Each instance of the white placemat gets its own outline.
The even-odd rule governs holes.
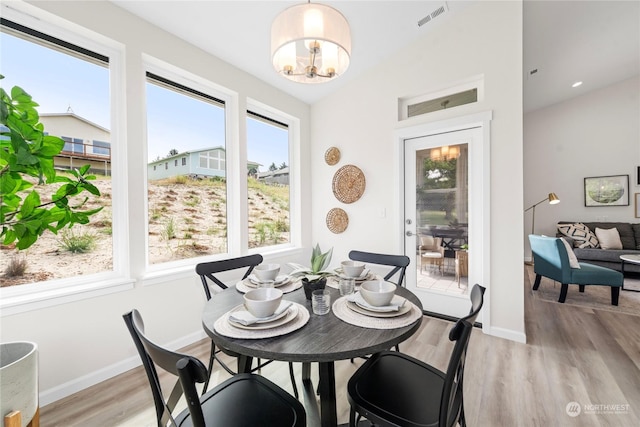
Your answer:
[[[336,276],[330,276],[327,278],[326,285],[328,286],[335,289],[339,289],[339,285],[340,277]],[[383,280],[382,276],[376,275],[374,274],[369,280]],[[362,282],[363,281],[356,281],[355,284],[355,289],[357,290]]]
[[[292,292],[302,287],[302,282],[298,279],[292,279],[290,282],[284,285],[276,287],[276,288],[281,290],[283,293],[287,293]],[[236,283],[236,289],[240,292],[245,293],[252,289],[256,289],[256,287],[252,287],[245,284],[243,280]],[[247,280],[249,279],[244,279]]]
[[[303,327],[309,321],[310,315],[308,309],[304,306],[294,302],[292,307],[298,310],[296,317],[291,321],[283,325],[273,328],[268,329],[252,330],[237,328],[230,324],[228,319],[230,311],[226,313],[216,320],[214,324],[214,328],[217,333],[226,337],[244,339],[258,339],[269,338],[284,335],[290,333]]]
[[[391,317],[381,318],[369,316],[355,312],[347,307],[347,297],[340,297],[332,304],[332,309],[336,317],[347,323],[364,328],[377,329],[393,329],[405,327],[410,325],[422,317],[422,311],[414,304],[409,301],[405,304],[411,304],[411,309],[407,314],[396,317]]]

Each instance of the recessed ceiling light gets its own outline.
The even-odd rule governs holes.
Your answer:
[[[573,89],[574,88],[578,87],[584,83],[582,81],[578,81],[572,84]]]

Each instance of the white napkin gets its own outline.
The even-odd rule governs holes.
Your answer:
[[[389,305],[381,306],[374,306],[368,303],[362,296],[359,291],[347,296],[347,300],[355,303],[360,306],[373,311],[385,311],[383,312],[399,311],[401,307],[403,307],[406,301],[407,300],[395,294],[392,300]]]
[[[266,322],[270,320],[274,319],[280,315],[288,309],[292,305],[291,301],[282,300],[280,304],[276,310],[273,315],[265,318],[260,318],[256,317],[247,310],[239,310],[234,312],[229,315],[229,319],[234,322],[247,326],[251,325],[259,321]]]

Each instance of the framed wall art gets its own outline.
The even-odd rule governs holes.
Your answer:
[[[630,202],[629,189],[629,175],[617,175],[615,176],[589,177],[584,178],[584,188],[585,206],[589,207],[612,206],[629,206]]]
[[[635,216],[636,218],[640,218],[640,193],[635,193]]]

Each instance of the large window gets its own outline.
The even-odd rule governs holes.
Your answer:
[[[0,83],[5,90],[10,93],[12,87],[18,86],[30,94],[39,105],[40,120],[46,133],[56,136],[71,135],[65,139],[64,151],[74,153],[72,165],[69,155],[62,154],[52,159],[59,175],[65,175],[70,167],[78,168],[91,162],[83,157],[84,149],[83,140],[90,141],[97,130],[108,133],[111,125],[110,112],[110,79],[109,58],[86,48],[18,24],[2,18],[0,29],[0,73],[5,77]],[[77,224],[56,234],[46,230],[28,250],[18,251],[13,245],[1,247],[0,264],[1,283],[3,287],[89,275],[113,270],[112,207],[113,194],[110,176],[106,175],[103,169],[95,169],[96,181],[92,181],[102,194],[98,198],[86,193],[89,197],[84,207],[88,209],[103,207],[98,214],[91,216],[88,225]],[[61,184],[43,185],[34,182],[36,191],[40,194],[41,204],[52,202],[54,194]],[[71,203],[80,203],[84,195]],[[26,197],[26,191],[21,197]]]
[[[289,155],[289,129],[285,123],[269,116],[248,111],[247,118],[247,155],[248,163],[247,167],[248,185],[248,222],[249,248],[270,246],[291,242],[290,233],[290,178]]]
[[[195,88],[188,81],[177,78],[170,79],[153,73],[147,73],[146,95],[147,101],[148,199],[148,262],[153,265],[213,254],[225,253],[227,249],[227,194],[225,160],[225,103],[200,87]],[[164,167],[155,169],[155,164],[160,161],[164,163]],[[178,166],[177,158],[185,159]],[[165,158],[171,158],[171,168]]]

